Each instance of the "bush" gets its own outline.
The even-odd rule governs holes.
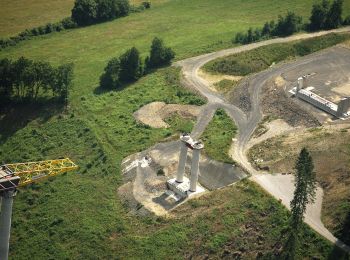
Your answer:
[[[95,0],[76,0],[74,4],[74,6],[71,12],[72,12],[71,18],[74,21],[80,26],[88,25],[92,24],[96,22],[97,14],[97,4]]]
[[[151,3],[147,1],[148,2],[142,2],[141,5],[144,6],[145,9],[149,9],[151,7]]]
[[[135,81],[140,78],[143,74],[143,67],[139,52],[135,47],[133,47],[120,56],[119,61],[120,59],[120,72],[119,77],[122,82],[130,82]]]
[[[61,22],[61,23],[63,27],[63,28],[68,29],[76,28],[78,26],[76,22],[70,17],[68,17],[64,18]]]
[[[343,25],[350,25],[350,15],[346,17],[343,22]]]
[[[120,87],[121,83],[119,79],[120,67],[120,62],[118,58],[114,58],[110,60],[104,70],[104,73],[101,75],[100,80],[100,86],[105,89],[112,89]]]
[[[76,0],[74,6],[72,10],[72,18],[77,24],[81,26],[88,25],[109,20],[112,20],[116,18],[128,15],[130,10],[129,0]]]
[[[150,53],[150,57],[147,57],[145,62],[148,69],[149,68],[156,68],[161,66],[170,64],[171,60],[175,57],[175,54],[170,47],[165,47],[163,42],[160,38],[155,37],[152,42],[151,50]]]

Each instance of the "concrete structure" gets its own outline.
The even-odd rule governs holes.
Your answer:
[[[349,113],[350,107],[350,97],[345,97],[347,98],[343,98],[338,104],[337,115],[339,117],[343,117],[345,115],[346,117]]]
[[[167,182],[169,189],[173,191],[177,194],[183,197],[187,197],[191,194],[205,191],[204,189],[198,185],[199,165],[200,156],[200,152],[204,147],[203,143],[193,140],[188,133],[184,133],[180,135],[181,144],[179,162],[176,178],[168,180]],[[184,176],[186,163],[187,159],[188,148],[192,150],[192,156],[191,171],[190,180]]]
[[[298,78],[297,86],[289,91],[297,97],[305,101],[326,112],[336,117],[340,118],[344,118],[350,116],[350,97],[344,98],[340,101],[338,105],[312,92],[310,88],[306,88],[306,78],[310,75],[306,75]]]
[[[189,134],[185,133],[180,136],[181,143],[179,163],[176,180],[178,183],[182,183],[184,175],[188,149],[187,142],[190,141],[191,138]]]
[[[0,226],[0,259],[7,260],[8,258],[9,246],[10,234],[11,224],[11,220],[13,201],[13,196],[14,198],[16,192],[13,190],[9,190],[5,192],[4,191],[1,197],[1,205]]]
[[[200,150],[204,148],[204,145],[200,142],[196,142],[193,146],[193,151],[191,169],[190,187],[190,191],[192,192],[196,192],[198,179],[199,168]]]

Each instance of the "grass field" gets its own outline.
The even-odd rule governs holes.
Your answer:
[[[346,41],[350,39],[350,34],[330,34],[327,35],[311,39],[304,40],[280,44],[273,44],[237,54],[211,61],[203,67],[205,71],[212,73],[217,73],[238,76],[245,76],[252,73],[256,73],[266,69],[275,63],[291,59],[295,59],[297,57],[304,56],[312,53]]]
[[[98,87],[98,79],[109,59],[120,54],[132,46],[139,48],[143,56],[148,52],[152,38],[157,35],[176,51],[178,59],[230,46],[230,41],[236,31],[246,30],[250,26],[261,25],[262,21],[273,19],[288,9],[307,16],[313,1],[284,1],[270,0],[256,1],[224,0],[171,0],[155,2],[150,10],[98,25],[37,37],[1,51],[0,57],[16,58],[22,55],[32,59],[48,61],[55,65],[73,61],[75,67],[75,77],[68,112],[62,114],[60,109],[53,108],[48,110],[44,107],[12,108],[1,110],[0,121],[0,162],[31,161],[68,156],[79,164],[79,170],[30,187],[19,193],[15,201],[11,245],[11,258],[16,259],[28,259],[28,255],[40,259],[75,259],[154,258],[158,259],[168,257],[178,258],[206,254],[217,256],[224,254],[222,245],[233,250],[242,251],[244,255],[260,251],[264,254],[279,248],[281,234],[284,230],[287,214],[283,207],[252,184],[246,183],[241,187],[232,187],[225,190],[230,192],[213,193],[191,205],[184,205],[180,210],[190,206],[208,214],[193,214],[190,219],[179,214],[180,221],[150,218],[140,218],[128,215],[125,207],[118,197],[116,191],[120,182],[120,163],[124,157],[149,147],[176,132],[177,128],[190,126],[189,122],[174,122],[175,126],[169,129],[152,129],[136,122],[131,114],[143,105],[155,101],[163,101],[167,103],[202,104],[202,100],[178,86],[177,70],[168,68],[159,70],[118,91],[103,92]],[[306,247],[304,255],[307,259],[313,256],[324,258],[331,253],[331,246],[306,228]],[[253,240],[244,240],[244,232],[248,232],[250,223],[260,223],[260,218],[269,222],[257,227],[266,238],[259,247]],[[16,19],[5,34],[17,33],[26,19]],[[6,10],[0,19],[5,20],[13,14]],[[209,206],[217,202],[224,207],[218,210]],[[212,226],[213,220],[219,215],[220,226]],[[48,22],[39,14],[37,25]],[[68,10],[50,16],[58,18]],[[215,227],[226,228],[227,232],[219,232]],[[37,9],[28,3],[29,12]],[[346,2],[346,10],[350,12],[350,3]],[[276,225],[275,220],[283,221],[282,225]],[[13,6],[20,6],[19,2],[13,1]],[[247,235],[248,239],[255,239],[254,235]],[[196,245],[192,237],[198,237]],[[242,195],[240,200],[232,199]]]
[[[27,29],[51,23],[57,22],[62,19],[71,15],[71,10],[74,5],[74,0],[59,0],[61,1],[53,0],[1,0],[0,19],[0,38],[13,36]],[[138,6],[144,0],[131,0],[130,3]],[[156,0],[151,3],[156,4],[165,2],[167,0]]]
[[[237,132],[237,129],[231,118],[229,117],[223,109],[218,109],[215,114],[212,120],[209,124],[204,132],[201,137],[205,145],[205,152],[209,157],[218,161],[229,163],[233,163],[232,159],[229,155],[229,150],[231,146],[232,142],[232,138],[234,138]]]

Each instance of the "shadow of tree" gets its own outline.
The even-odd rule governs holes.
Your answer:
[[[350,246],[350,212],[349,212],[345,220],[342,230],[340,231],[335,234],[338,238],[340,240],[346,244],[346,245]],[[337,246],[334,246],[334,248],[332,252],[328,258],[330,260],[336,259],[343,260],[350,260],[350,254],[347,254]]]
[[[124,83],[120,86],[117,88],[104,88],[99,85],[95,88],[93,92],[95,95],[99,95],[111,92],[118,92],[123,90],[129,86],[135,83],[136,81],[135,82],[125,83]]]
[[[4,142],[15,133],[19,130],[23,128],[29,123],[34,120],[38,120],[43,123],[50,119],[51,117],[55,115],[63,112],[64,108],[64,104],[60,102],[55,99],[46,100],[39,100],[35,103],[29,102],[5,102],[0,103],[0,143]]]

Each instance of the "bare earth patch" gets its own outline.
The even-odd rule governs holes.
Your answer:
[[[197,74],[211,84],[209,86],[211,90],[217,92],[217,90],[214,86],[214,84],[226,79],[226,80],[230,80],[235,81],[237,82],[243,78],[242,76],[225,75],[221,74],[210,74],[200,69]]]
[[[281,119],[279,119],[272,121],[264,124],[264,125],[267,129],[267,131],[263,134],[257,137],[252,138],[247,145],[247,149],[249,149],[256,144],[257,144],[270,138],[287,133],[296,130],[296,128],[291,126]]]
[[[201,107],[193,105],[185,105],[171,104],[167,104],[163,102],[152,102],[142,107],[137,111],[134,114],[135,119],[140,122],[155,128],[167,128],[170,126],[163,120],[174,114],[178,114],[180,116],[184,118],[193,118],[198,116],[201,109]]]

